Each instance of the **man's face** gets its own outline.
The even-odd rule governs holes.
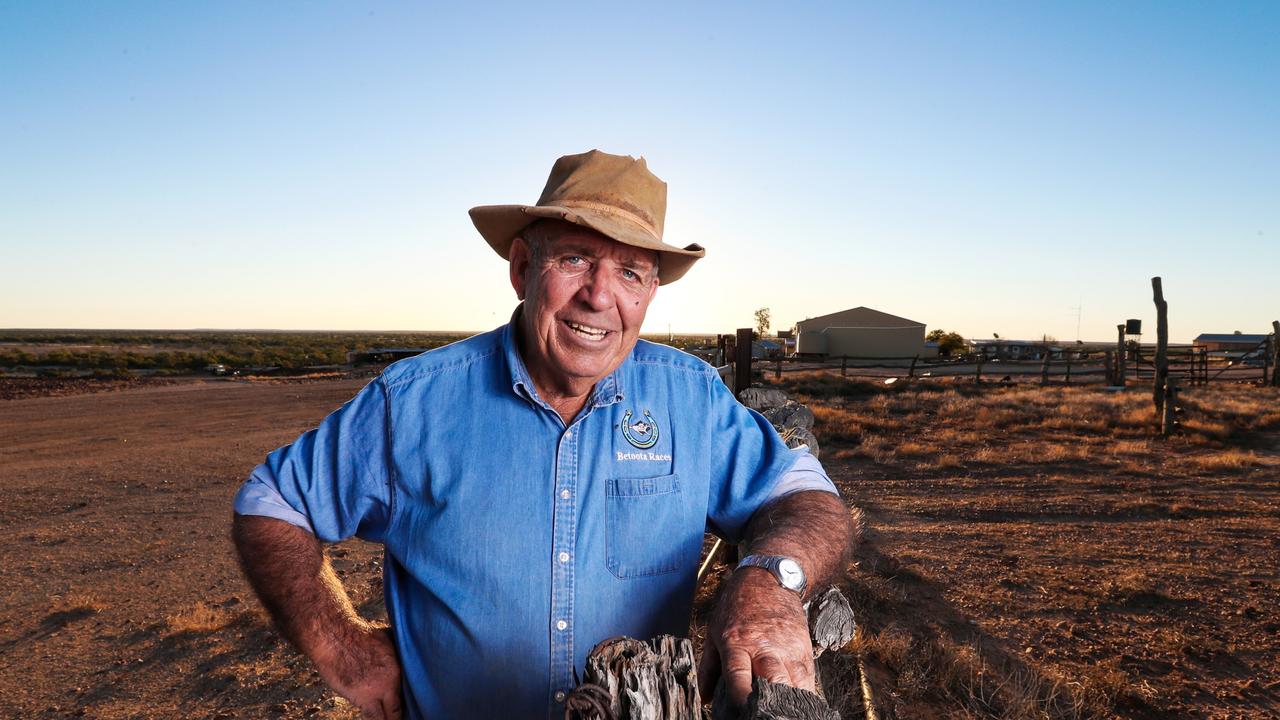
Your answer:
[[[540,391],[581,393],[617,368],[634,347],[649,304],[657,291],[656,252],[621,244],[587,228],[561,221],[544,221],[539,228],[545,228],[540,257],[533,257],[529,244],[517,237],[510,254],[511,281],[519,297],[525,301],[522,319],[524,360]]]

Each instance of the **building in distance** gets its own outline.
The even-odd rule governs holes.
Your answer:
[[[844,357],[864,359],[909,359],[925,353],[925,324],[863,306],[799,321],[795,325],[796,354],[817,357]]]

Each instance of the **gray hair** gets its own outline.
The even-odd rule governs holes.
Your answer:
[[[547,243],[550,233],[549,223],[547,218],[539,218],[519,232],[529,249],[531,265],[535,266],[540,264],[545,257]]]

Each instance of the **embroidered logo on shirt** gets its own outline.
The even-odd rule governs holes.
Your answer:
[[[621,427],[624,438],[633,446],[640,449],[647,449],[652,447],[659,441],[659,429],[648,409],[643,412],[643,419],[632,423],[633,411],[629,409],[624,415]]]

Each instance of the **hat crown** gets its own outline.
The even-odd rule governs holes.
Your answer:
[[[667,185],[649,171],[644,158],[608,154],[595,149],[585,153],[562,156],[554,164],[537,206],[586,207],[604,211],[610,211],[637,224],[660,241],[662,237],[666,206]]]

